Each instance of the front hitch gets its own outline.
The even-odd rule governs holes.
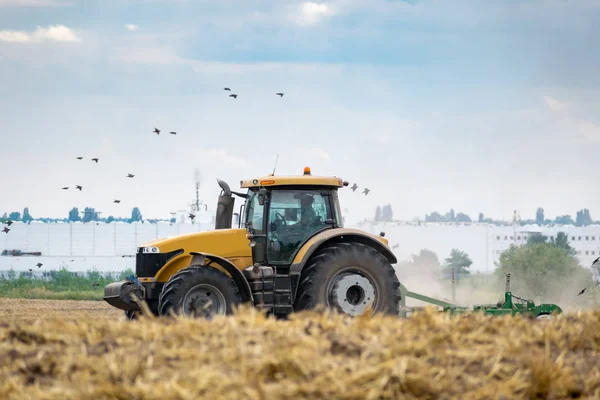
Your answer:
[[[137,278],[128,277],[128,279],[124,281],[113,282],[104,288],[104,295],[103,299],[108,303],[114,307],[126,311],[140,311],[141,309],[136,299],[142,301],[145,299],[145,289]]]

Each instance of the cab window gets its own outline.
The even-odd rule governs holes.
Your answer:
[[[285,190],[281,189],[272,191],[270,201],[268,225],[268,259],[270,263],[290,263],[294,255],[304,242],[321,230],[331,227],[331,210],[328,196],[322,194],[322,190]]]
[[[252,228],[255,233],[263,233],[263,227],[264,205],[260,205],[258,201],[258,191],[252,191],[246,207],[245,213],[246,215],[245,222],[246,220],[246,229],[248,226],[248,222],[250,222]]]

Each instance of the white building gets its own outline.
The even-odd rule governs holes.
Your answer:
[[[357,224],[358,228],[377,234],[384,231],[392,247],[399,245],[394,251],[399,259],[406,259],[424,249],[432,250],[437,254],[441,261],[449,255],[452,249],[456,248],[467,253],[473,261],[472,271],[489,272],[493,271],[501,253],[509,248],[511,244],[521,245],[526,243],[530,235],[540,233],[549,238],[555,238],[559,231],[568,235],[569,243],[576,251],[576,257],[582,266],[589,267],[594,260],[600,256],[600,225],[592,225],[584,227],[579,227],[571,225],[560,225],[540,226],[534,225],[518,226],[498,226],[490,224],[470,223],[435,223],[393,222],[391,223],[367,223]]]
[[[45,264],[44,268],[57,269],[62,265],[72,270],[87,270],[96,268],[101,271],[117,271],[135,267],[134,255],[138,245],[151,240],[193,232],[210,230],[214,228],[214,221],[208,216],[202,216],[193,223],[159,223],[155,224],[143,223],[71,223],[32,224],[13,223],[8,234],[0,232],[0,251],[40,252],[42,257],[28,256],[0,256],[0,271],[13,268],[18,271],[27,271],[39,261]],[[537,232],[549,237],[554,237],[561,231],[568,235],[570,245],[577,251],[576,255],[582,266],[590,266],[593,260],[600,256],[600,224],[585,227],[567,226],[499,226],[475,223],[419,223],[409,222],[375,223],[367,222],[351,226],[378,234],[382,231],[386,232],[386,237],[399,260],[407,259],[424,249],[433,250],[441,261],[448,257],[453,247],[466,252],[474,262],[470,269],[475,272],[489,273],[493,271],[501,253],[512,244],[525,244],[530,235]]]

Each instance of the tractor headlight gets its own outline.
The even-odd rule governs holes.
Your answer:
[[[144,247],[143,249],[143,253],[158,254],[160,253],[160,249],[157,247],[154,246],[150,247]]]

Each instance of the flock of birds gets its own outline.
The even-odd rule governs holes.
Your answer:
[[[13,221],[9,220],[8,220],[5,225],[8,225],[4,227],[2,232],[6,233],[7,235],[10,230],[9,225],[10,227],[13,223]]]
[[[228,95],[230,96],[229,97],[236,99],[238,96],[238,94],[232,93]],[[280,92],[274,94],[281,97],[279,98],[282,98],[284,95],[284,93]],[[231,92],[231,89],[229,87],[225,87],[224,90],[224,91],[228,91]]]
[[[355,182],[351,188],[354,193],[358,188],[357,184]],[[365,187],[362,193],[365,194],[366,197],[370,191],[370,189],[366,188]]]
[[[75,185],[75,189],[81,191],[82,191],[83,187],[82,185]],[[134,178],[135,176],[134,174],[128,173],[125,178]],[[91,161],[95,162],[97,165],[99,161],[99,158],[92,158]],[[66,186],[62,187],[62,190],[69,190],[70,188],[69,186]],[[114,203],[118,204],[122,201],[115,198]],[[85,157],[79,156],[76,159],[81,161]],[[155,130],[156,132],[156,127]]]

